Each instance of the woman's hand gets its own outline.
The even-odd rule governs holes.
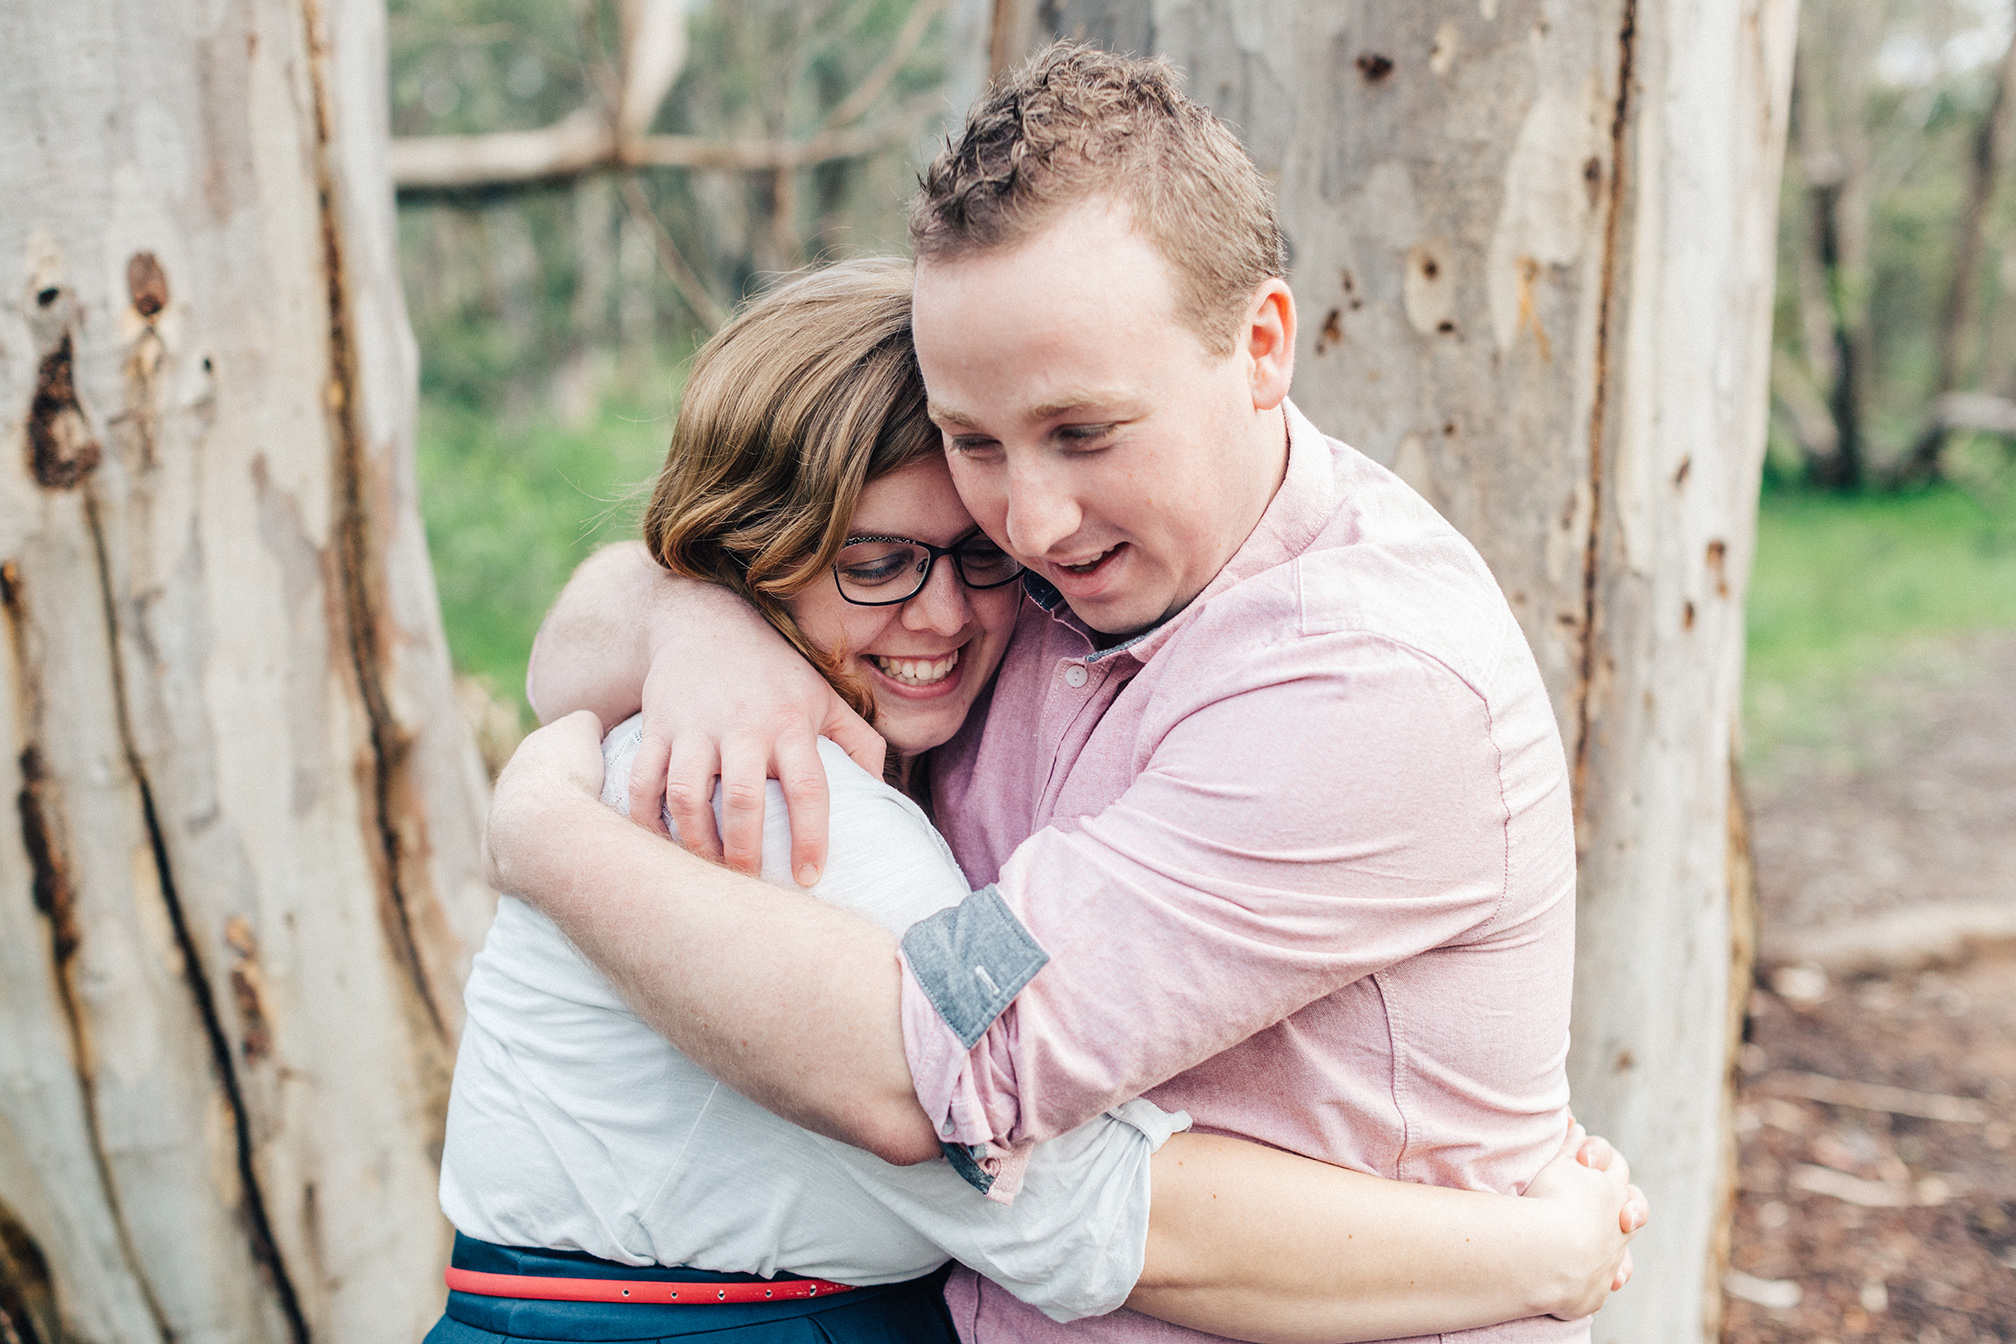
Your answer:
[[[1561,1250],[1547,1313],[1563,1319],[1578,1319],[1595,1313],[1612,1292],[1626,1284],[1633,1273],[1629,1243],[1649,1219],[1649,1204],[1640,1188],[1630,1183],[1629,1162],[1605,1139],[1588,1135],[1580,1124],[1573,1124],[1559,1151],[1528,1185],[1524,1196],[1538,1203],[1555,1231],[1555,1243]]]

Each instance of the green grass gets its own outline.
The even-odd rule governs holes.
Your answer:
[[[530,645],[545,611],[577,562],[602,545],[634,534],[643,496],[636,488],[654,477],[669,437],[674,394],[667,390],[656,407],[608,403],[594,424],[574,430],[545,419],[512,426],[493,413],[437,398],[423,400],[419,421],[418,461],[423,512],[451,650],[457,670],[481,677],[504,702],[522,707],[524,672]]]
[[[1896,667],[1926,648],[1990,630],[2016,629],[2016,528],[1982,497],[1952,487],[1911,494],[1844,498],[1791,491],[1768,491],[1762,500],[1756,560],[1749,594],[1745,732],[1753,761],[1782,741],[1820,737],[1828,731],[1830,707],[1864,677]]]

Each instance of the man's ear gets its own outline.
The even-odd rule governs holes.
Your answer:
[[[1297,318],[1293,296],[1285,280],[1275,277],[1264,281],[1254,294],[1244,332],[1245,350],[1250,362],[1254,410],[1271,412],[1288,396],[1293,374]]]

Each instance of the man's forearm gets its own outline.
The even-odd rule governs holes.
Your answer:
[[[1397,1182],[1319,1164],[1255,1144],[1214,1136],[1178,1134],[1154,1157],[1152,1218],[1144,1273],[1127,1305],[1170,1322],[1261,1344],[1327,1344],[1431,1335],[1561,1310],[1591,1266],[1606,1279],[1608,1260],[1566,1243],[1562,1227],[1579,1227],[1545,1202]]]
[[[650,656],[649,622],[672,585],[682,582],[655,563],[640,542],[624,542],[604,548],[579,565],[542,624],[528,665],[527,693],[542,723],[581,709],[592,710],[603,724],[616,724],[639,709]]]
[[[864,919],[804,896],[708,863],[579,793],[556,791],[541,800],[538,817],[516,817],[513,826],[537,825],[540,840],[498,860],[497,884],[547,913],[651,1025],[708,1072],[786,1119],[901,1164],[929,1160],[940,1152],[932,1126],[916,1101],[904,1052],[899,1013],[900,966],[894,936]]]

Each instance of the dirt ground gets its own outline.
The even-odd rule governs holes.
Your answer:
[[[1767,957],[1754,1003],[1738,1118],[1740,1175],[1724,1336],[1726,1344],[1874,1341],[2016,1344],[2016,944],[1998,933],[1935,963],[1903,951],[1886,966],[1880,946],[1830,968],[1795,956],[1820,933],[1837,946],[1854,943],[1857,929],[1895,928],[1951,910],[2016,913],[2016,637],[2004,636],[1927,650],[1826,705],[1826,745],[1778,747],[1751,780],[1753,837]]]

